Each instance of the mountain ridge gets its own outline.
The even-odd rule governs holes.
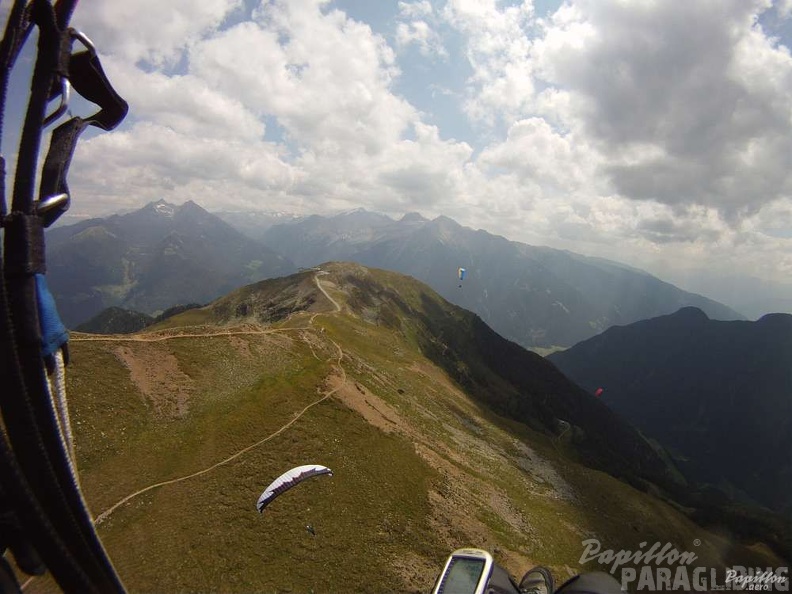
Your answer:
[[[714,567],[779,565],[777,557],[700,527],[644,483],[642,491],[579,463],[579,450],[596,432],[589,410],[616,417],[539,357],[521,349],[528,384],[492,369],[493,363],[476,363],[470,337],[483,332],[482,350],[498,344],[508,353],[520,348],[496,337],[471,314],[445,302],[430,289],[402,275],[349,264],[329,264],[313,270],[244,287],[201,308],[188,310],[132,336],[73,335],[69,382],[81,480],[91,509],[103,518],[98,531],[124,581],[132,591],[294,591],[409,592],[428,591],[448,552],[463,545],[487,548],[514,576],[539,563],[550,565],[558,580],[582,569],[605,569],[592,562],[581,565],[582,540],[594,537],[613,550],[637,548],[642,541],[672,542],[679,550],[690,550],[697,538],[700,564]],[[535,418],[534,427],[491,410],[486,395],[523,393],[527,404],[541,410],[554,395],[585,403],[579,429]],[[315,460],[333,469],[333,478],[303,484],[278,499],[260,516],[253,505],[264,486],[288,467]],[[642,459],[627,451],[616,465],[626,468]],[[491,356],[510,366],[498,349]]]
[[[792,413],[792,373],[788,364],[792,354],[792,314],[769,314],[754,322],[710,320],[700,309],[689,307],[668,315],[610,329],[565,351],[551,354],[547,357],[573,380],[588,388],[603,386],[602,400],[641,429],[686,460],[687,474],[712,484],[727,483],[736,492],[778,511],[792,510],[789,493],[792,489],[792,463],[784,436],[790,434]],[[752,414],[742,412],[749,406]]]
[[[262,236],[267,245],[284,250],[300,266],[313,266],[328,260],[345,260],[408,274],[430,285],[445,298],[478,314],[500,334],[529,348],[568,347],[609,327],[671,312],[686,304],[704,307],[714,317],[739,320],[742,316],[722,304],[677,288],[643,271],[621,264],[546,247],[529,246],[484,231],[467,228],[444,216],[431,220],[409,216],[395,221],[384,215],[349,213],[338,217],[312,217],[291,223],[271,226]],[[467,278],[460,288],[456,278],[457,267],[467,268]],[[344,229],[356,229],[357,239],[351,242]],[[375,225],[366,222],[370,217],[377,221]]]
[[[107,307],[116,306],[153,315],[179,303],[206,302],[248,282],[293,271],[295,267],[289,260],[248,238],[192,201],[176,206],[161,199],[131,213],[90,220],[48,230],[46,238],[49,249],[48,280],[65,323],[72,328]]]

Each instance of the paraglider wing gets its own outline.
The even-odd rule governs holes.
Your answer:
[[[262,513],[264,508],[276,498],[284,492],[290,489],[304,480],[314,476],[325,474],[332,475],[332,471],[327,467],[319,465],[303,465],[291,469],[280,476],[269,485],[258,499],[257,504],[258,511]]]
[[[603,392],[604,391],[602,387],[600,387],[594,392],[594,396],[597,397],[601,396],[601,395]]]

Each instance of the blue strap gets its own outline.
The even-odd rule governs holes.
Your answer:
[[[47,357],[52,355],[68,341],[69,337],[68,331],[62,322],[57,311],[55,301],[47,285],[45,276],[42,274],[35,274],[37,294],[39,320],[41,332],[41,337],[42,357]]]

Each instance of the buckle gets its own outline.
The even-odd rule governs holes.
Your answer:
[[[67,211],[70,205],[70,197],[68,193],[60,193],[34,202],[34,211],[40,218],[43,227],[47,228],[51,226],[61,215]]]

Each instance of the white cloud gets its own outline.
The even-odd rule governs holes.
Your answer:
[[[408,2],[400,0],[398,3],[398,8],[401,17],[408,19],[421,19],[429,17],[433,14],[434,10],[429,0],[420,0],[413,2]]]
[[[180,58],[183,51],[203,36],[215,31],[231,12],[241,7],[241,0],[169,0],[165,2],[158,0],[137,0],[130,2],[123,0],[96,0],[91,2],[88,9],[76,11],[73,25],[84,31],[100,49],[102,54],[112,54],[134,63],[145,61],[155,66],[174,65]]]
[[[596,176],[597,155],[571,134],[563,135],[555,131],[543,118],[530,118],[515,122],[509,129],[506,141],[492,146],[483,151],[478,161],[482,165],[498,170],[507,170],[516,174],[523,180],[530,179],[542,185],[546,193],[553,196],[566,195],[579,191],[588,186],[590,191]]]
[[[606,168],[617,190],[627,198],[655,200],[672,205],[697,204],[712,206],[732,220],[790,193],[792,189],[792,116],[792,61],[786,48],[775,46],[755,24],[757,12],[766,8],[766,2],[719,1],[676,4],[645,2],[582,2],[558,12],[532,50],[539,76],[569,94],[568,108],[583,133],[597,143],[602,154],[611,161]]]
[[[129,103],[131,113],[135,119],[154,122],[159,125],[170,128],[184,135],[209,138],[231,138],[254,141],[263,138],[265,131],[264,123],[237,99],[209,85],[207,81],[190,74],[168,76],[159,72],[146,72],[128,62],[122,62],[116,59],[108,59],[104,64],[117,90]]]
[[[533,10],[531,2],[526,0],[516,5],[501,7],[497,0],[448,0],[443,12],[445,19],[467,37],[467,58],[474,72],[469,81],[469,98],[466,105],[466,111],[474,120],[492,124],[500,118],[511,121],[527,114],[535,91],[530,56],[532,43],[529,34],[532,22]]]
[[[216,31],[190,44],[184,61],[185,75],[144,70],[120,58],[107,60],[108,71],[121,92],[130,102],[134,125],[122,132],[95,138],[81,146],[72,177],[96,195],[126,194],[136,201],[164,198],[179,201],[191,197],[207,207],[233,202],[263,206],[277,199],[279,208],[318,212],[376,202],[378,209],[392,213],[455,201],[472,148],[465,144],[441,139],[437,128],[423,124],[416,109],[390,90],[398,71],[393,50],[367,26],[327,7],[327,1],[266,2],[253,12],[253,19]],[[264,141],[264,118],[274,118],[285,132],[288,145]],[[102,174],[86,166],[106,153],[114,156],[103,160]]]
[[[418,2],[409,3],[402,1],[398,2],[400,17],[404,21],[397,24],[395,36],[397,45],[401,48],[415,44],[423,56],[434,56],[446,59],[450,56],[443,45],[442,38],[435,29],[438,18],[432,6],[428,0],[422,0]]]
[[[299,173],[281,159],[278,148],[270,142],[198,137],[154,123],[139,123],[124,131],[101,135],[81,143],[71,175],[76,185],[81,185],[90,195],[113,196],[126,207],[146,201],[166,198],[179,203],[190,198],[209,208],[244,200],[255,202],[265,196],[289,190]]]
[[[373,153],[398,140],[411,122],[419,118],[413,107],[390,91],[390,85],[399,72],[395,65],[395,55],[382,37],[374,34],[368,26],[351,20],[337,10],[323,13],[320,9],[323,2],[302,0],[267,4],[256,12],[256,22],[243,23],[196,45],[190,53],[190,70],[227,93],[238,98],[251,111],[275,116],[297,142],[328,153],[362,150]]]
[[[398,23],[396,31],[396,38],[397,44],[401,47],[405,47],[413,44],[417,45],[420,52],[425,56],[429,56],[433,55],[444,58],[448,58],[448,53],[443,46],[440,36],[433,30],[429,24],[422,20],[415,20],[408,23]]]

